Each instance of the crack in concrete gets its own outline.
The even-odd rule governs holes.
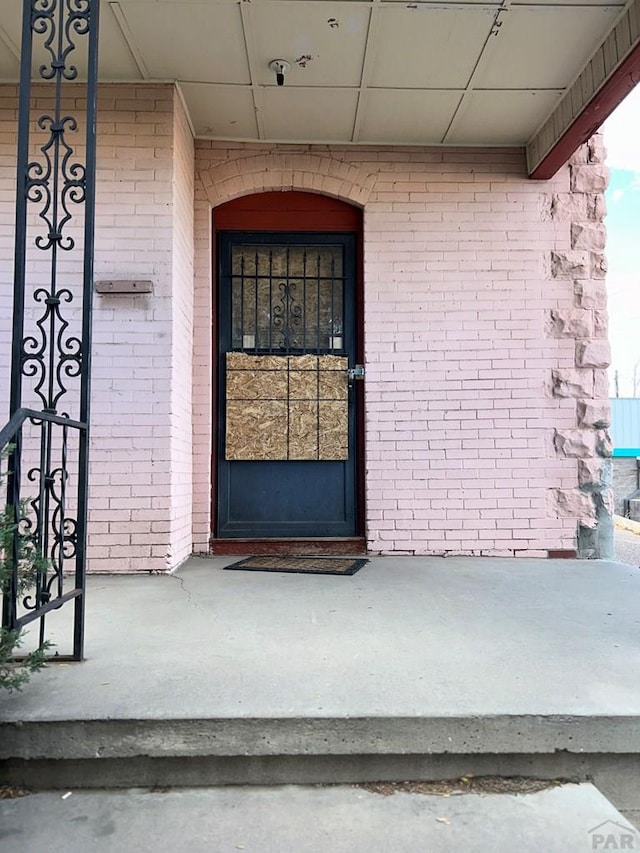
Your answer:
[[[177,581],[182,591],[185,595],[187,599],[187,603],[195,609],[204,612],[210,610],[202,606],[192,592],[187,588],[185,579],[181,576],[174,573],[169,574],[165,576],[176,581]]]

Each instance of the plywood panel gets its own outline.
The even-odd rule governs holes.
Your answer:
[[[214,221],[216,229],[226,230],[319,231],[348,232],[359,232],[362,226],[362,213],[361,209],[329,196],[296,191],[286,192],[277,191],[246,195],[221,205],[214,210]]]
[[[347,369],[348,363],[346,358],[329,355],[323,355],[318,357],[318,366],[321,371],[346,371]]]
[[[318,396],[318,371],[301,371],[295,370],[289,372],[289,385],[288,394],[290,400],[299,400],[310,399],[317,400]]]
[[[309,401],[294,401],[290,400],[288,408],[289,418],[289,437],[288,458],[298,460],[311,460],[318,459],[319,433],[318,404],[317,400]]]
[[[319,371],[318,396],[320,400],[346,400],[348,395],[348,384],[346,371],[323,371]]]
[[[347,438],[348,433],[347,414],[347,406],[341,402],[319,401],[319,439],[318,458],[324,460],[346,459],[348,455]]]
[[[231,460],[273,461],[278,460],[344,460],[348,458],[348,394],[347,373],[348,361],[345,357],[306,355],[298,356],[250,355],[242,353],[228,353],[226,364],[227,405],[226,410],[226,459]]]
[[[286,400],[288,396],[287,379],[287,370],[268,370],[229,370],[227,377],[227,400]]]
[[[288,356],[259,355],[253,355],[236,352],[229,352],[226,356],[226,362],[227,370],[263,371],[270,370],[278,371],[285,369],[286,371]]]
[[[262,400],[258,401],[243,401],[231,400],[227,405],[226,455],[228,459],[241,460],[279,460],[287,457],[287,405],[285,401]]]

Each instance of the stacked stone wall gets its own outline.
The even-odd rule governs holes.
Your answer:
[[[569,162],[569,191],[552,194],[550,198],[551,219],[567,224],[550,256],[550,277],[559,296],[558,307],[550,311],[546,331],[550,337],[572,339],[575,343],[575,359],[572,368],[552,370],[551,396],[575,401],[575,422],[571,429],[555,429],[553,439],[556,454],[562,458],[575,459],[577,467],[576,487],[549,490],[552,512],[558,517],[575,517],[577,524],[577,553],[584,557],[612,557],[612,523],[613,505],[610,426],[607,369],[610,363],[610,348],[607,336],[605,245],[606,241],[604,193],[608,182],[608,170],[604,164],[605,152],[600,133],[580,148]]]

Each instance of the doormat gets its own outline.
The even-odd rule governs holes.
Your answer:
[[[270,557],[266,556],[260,557],[256,556],[247,558],[224,567],[225,569],[255,571],[313,574],[353,575],[369,561],[366,559],[334,558],[299,557]]]

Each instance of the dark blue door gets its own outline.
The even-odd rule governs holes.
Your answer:
[[[217,537],[227,538],[353,537],[357,532],[357,439],[355,395],[350,371],[356,366],[356,296],[355,235],[341,233],[222,232],[218,233],[218,394]]]

